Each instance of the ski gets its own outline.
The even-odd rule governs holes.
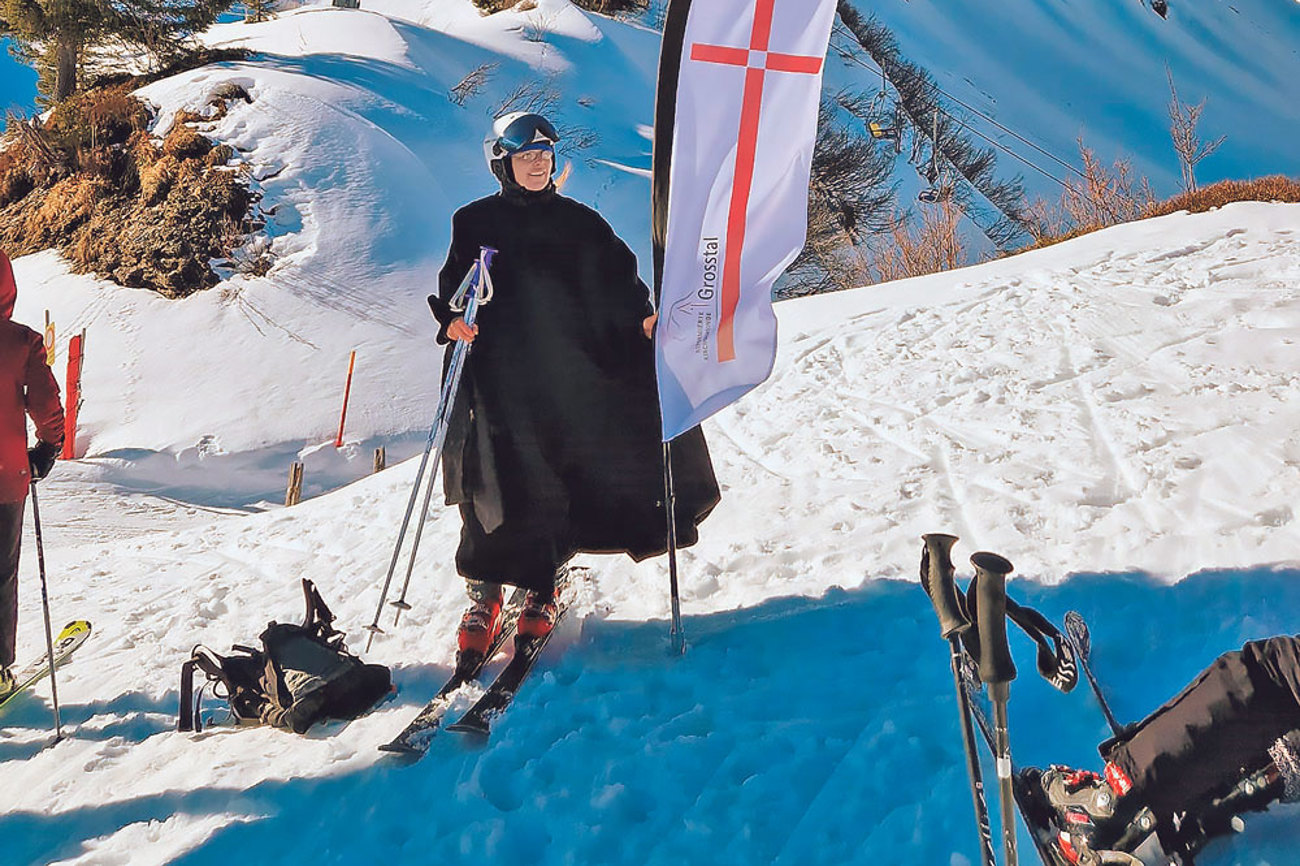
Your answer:
[[[486,666],[514,636],[518,613],[523,608],[526,590],[516,588],[502,608],[501,627],[485,655],[467,654],[438,692],[397,737],[378,747],[382,751],[415,757],[422,756],[427,750],[431,739],[441,724],[451,704],[454,693],[467,683],[478,678]]]
[[[54,640],[54,663],[56,667],[65,664],[90,635],[92,628],[90,622],[83,620],[77,620],[67,624]],[[0,710],[4,709],[10,701],[22,694],[50,673],[49,652],[43,652],[39,659],[24,666],[15,673],[16,685],[14,690],[0,699]]]
[[[555,633],[567,610],[569,602],[568,586],[575,576],[576,569],[566,572],[556,580],[557,613],[555,627],[544,636],[537,638],[523,638],[516,635],[514,656],[476,703],[456,722],[448,726],[448,730],[485,737],[489,734],[492,721],[507,709],[551,637]]]

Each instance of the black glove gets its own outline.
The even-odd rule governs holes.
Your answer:
[[[42,441],[38,441],[37,445],[27,450],[32,482],[43,479],[49,474],[55,464],[62,447],[59,445]]]

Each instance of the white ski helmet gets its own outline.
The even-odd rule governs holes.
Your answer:
[[[509,156],[522,151],[536,149],[552,150],[560,138],[553,125],[544,117],[539,114],[519,111],[509,113],[496,119],[483,143],[484,155],[489,167],[499,179],[505,172],[505,161]]]

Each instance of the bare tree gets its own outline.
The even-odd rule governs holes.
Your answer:
[[[552,113],[560,103],[562,94],[553,77],[543,80],[526,80],[507,95],[493,112],[493,116],[498,117],[513,111],[522,111],[548,115]]]
[[[495,62],[481,64],[464,77],[460,82],[451,89],[451,101],[458,106],[463,106],[466,100],[478,94],[486,84],[500,64]]]
[[[1196,129],[1206,104],[1206,98],[1194,106],[1183,103],[1178,96],[1170,68],[1166,63],[1166,69],[1171,95],[1168,109],[1171,122],[1170,132],[1180,165],[1184,191],[1191,192],[1197,189],[1195,170],[1198,163],[1213,153],[1223,144],[1228,136],[1224,135],[1211,142],[1202,142],[1197,134]]]
[[[889,234],[872,237],[868,242],[877,281],[884,282],[951,270],[966,263],[966,251],[959,229],[963,215],[958,203],[949,197],[930,207],[921,210],[919,222],[911,214],[901,213],[895,216],[892,230]]]
[[[893,169],[897,154],[893,146],[876,144],[849,108],[861,101],[863,95],[845,91],[823,99],[820,108],[808,198],[808,228],[805,248],[773,290],[778,299],[864,286],[872,281],[863,244],[869,234],[891,231],[897,203]]]

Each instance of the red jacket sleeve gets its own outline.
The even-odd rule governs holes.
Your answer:
[[[46,353],[40,336],[34,333],[29,343],[25,382],[25,403],[27,412],[34,422],[38,439],[56,445],[61,445],[64,438],[64,411],[60,399],[60,390],[52,371],[46,362]]]

